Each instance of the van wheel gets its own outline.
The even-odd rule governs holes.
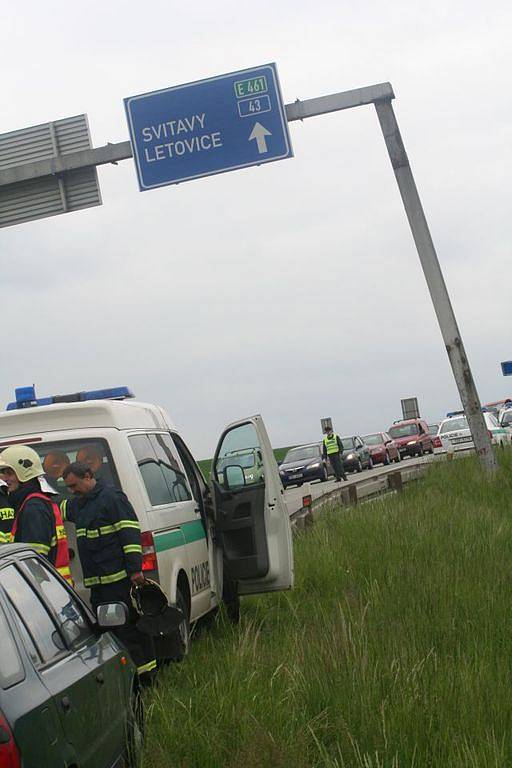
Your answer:
[[[178,628],[170,636],[173,642],[173,652],[171,658],[172,661],[178,662],[182,661],[188,652],[190,644],[190,622],[188,602],[180,587],[178,585],[176,596],[176,607],[182,612],[184,617]]]

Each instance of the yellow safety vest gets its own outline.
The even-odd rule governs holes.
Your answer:
[[[323,441],[328,455],[340,452],[337,440],[337,435],[333,433],[332,437],[325,436]]]

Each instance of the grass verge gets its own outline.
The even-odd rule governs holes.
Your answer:
[[[333,508],[309,530],[295,537],[296,587],[292,592],[243,600],[241,625],[233,628],[222,616],[194,642],[188,660],[161,673],[159,686],[149,695],[144,768],[313,768],[509,768],[512,764],[512,631],[511,608],[512,564],[512,453],[500,454],[501,478],[491,483],[482,478],[475,457],[435,465],[424,480],[411,484],[399,495],[351,509]]]

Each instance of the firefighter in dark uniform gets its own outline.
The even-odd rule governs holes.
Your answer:
[[[8,497],[7,490],[7,485],[4,481],[0,479],[0,544],[9,543],[10,541],[11,531],[14,519],[15,512],[11,502]]]
[[[344,469],[342,455],[344,449],[342,442],[338,435],[333,432],[332,427],[327,427],[327,433],[323,441],[323,456],[330,461],[332,467],[336,478],[336,482],[341,482],[342,477],[346,482],[347,478]]]
[[[131,592],[132,586],[142,586],[146,580],[142,572],[142,554],[140,525],[132,506],[123,492],[113,486],[106,485],[102,479],[96,479],[90,467],[85,463],[76,461],[65,468],[63,475],[65,484],[75,497],[65,505],[66,519],[75,524],[78,550],[84,578],[84,586],[90,588],[92,609],[96,612],[98,606],[103,603],[122,602],[128,607],[130,621],[123,627],[113,630],[129,651],[136,665],[141,683],[146,684],[151,682],[157,668],[152,637],[137,630],[136,623],[139,617],[132,605]]]
[[[8,488],[8,499],[15,512],[10,534],[10,541],[29,544],[34,550],[48,559],[68,582],[72,583],[67,539],[62,520],[60,509],[50,496],[55,493],[44,478],[44,470],[39,456],[30,446],[14,445],[3,450],[0,456],[0,473]]]

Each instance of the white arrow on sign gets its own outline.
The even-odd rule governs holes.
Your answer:
[[[268,151],[266,141],[266,136],[270,136],[273,134],[258,122],[256,122],[249,137],[249,141],[256,139],[259,154],[265,153]]]

